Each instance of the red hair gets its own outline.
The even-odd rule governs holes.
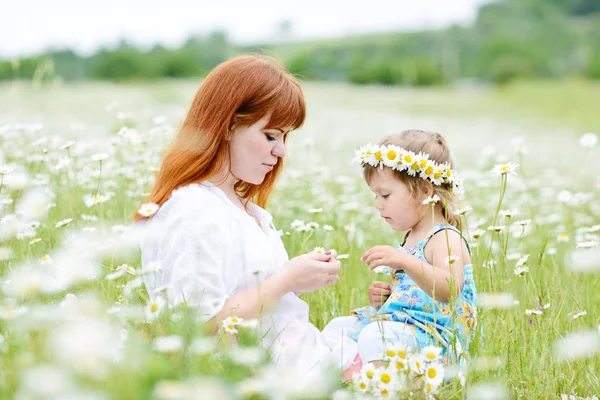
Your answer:
[[[162,206],[169,198],[173,190],[192,183],[198,183],[208,179],[227,166],[229,155],[228,140],[234,127],[241,126],[250,126],[269,114],[270,118],[265,129],[276,128],[285,128],[296,129],[304,123],[306,111],[304,98],[300,85],[292,75],[285,71],[284,67],[274,59],[265,56],[246,55],[235,57],[215,67],[203,81],[196,94],[185,119],[173,143],[165,155],[155,183],[148,201]],[[241,197],[249,200],[264,208],[284,165],[281,159],[268,174],[260,185],[239,181],[235,184],[235,191]],[[145,218],[136,213],[135,219]]]

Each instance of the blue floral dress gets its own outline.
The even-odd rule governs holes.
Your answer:
[[[431,345],[443,348],[442,356],[446,364],[458,364],[464,367],[468,351],[468,346],[477,324],[477,293],[470,264],[464,266],[464,280],[459,297],[449,303],[436,301],[423,291],[406,273],[387,267],[385,273],[392,277],[392,293],[384,304],[377,310],[370,306],[353,310],[352,314],[358,318],[355,331],[349,336],[356,341],[361,330],[370,323],[377,321],[393,321],[405,323],[414,333],[420,348]],[[430,238],[435,234],[447,228],[461,234],[453,225],[441,224],[434,227],[427,237],[414,245],[410,250],[406,250],[401,246],[396,246],[399,250],[417,257],[425,262],[424,249]]]

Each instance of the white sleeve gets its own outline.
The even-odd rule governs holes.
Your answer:
[[[231,236],[225,221],[216,214],[210,210],[200,211],[196,208],[174,216],[166,221],[162,235],[162,241],[159,245],[158,260],[162,267],[162,282],[168,287],[167,292],[169,303],[174,305],[182,303],[198,309],[198,317],[204,320],[208,320],[221,311],[228,296],[228,290],[224,281],[225,256],[231,245]]]

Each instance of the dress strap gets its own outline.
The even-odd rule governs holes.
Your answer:
[[[457,228],[452,225],[448,224],[440,224],[433,227],[433,228],[424,240],[423,248],[424,248],[428,241],[436,234],[446,229],[451,230],[459,234],[465,242],[469,254],[471,254],[471,251],[470,246],[468,242],[464,236]]]

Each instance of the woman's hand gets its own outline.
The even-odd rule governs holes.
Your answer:
[[[391,246],[375,246],[364,253],[361,259],[371,270],[379,266],[387,266],[397,270],[402,270],[402,257],[404,254],[399,250]]]
[[[283,285],[285,285],[287,292],[293,292],[297,293],[310,292],[323,287],[337,283],[340,279],[338,275],[341,268],[341,263],[335,259],[333,251],[323,254],[309,253],[294,258],[289,261],[283,269],[282,274]]]
[[[379,308],[387,299],[390,295],[392,291],[392,286],[386,282],[374,281],[368,289],[368,295],[370,304],[375,308]]]

